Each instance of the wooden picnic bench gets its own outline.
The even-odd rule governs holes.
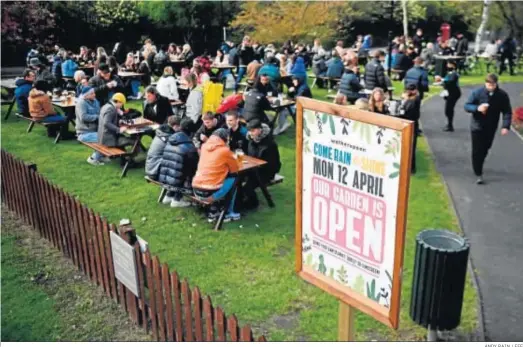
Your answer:
[[[131,158],[130,154],[124,150],[120,148],[114,147],[109,147],[98,143],[90,142],[78,141],[82,144],[100,153],[106,157],[110,158],[110,159],[123,157],[127,157],[126,162],[122,171],[120,179],[124,177],[128,169],[129,163],[130,165]]]
[[[1,105],[7,104],[9,107],[7,112],[3,120],[7,120],[15,104],[15,95],[14,93],[16,88],[15,79],[9,79],[7,80],[2,80],[1,83],[1,87],[5,89],[7,93],[0,96],[2,96],[1,101]]]
[[[215,203],[219,203],[219,214],[216,222],[214,226],[214,230],[217,231],[221,229],[225,215],[229,205],[231,197],[229,196],[223,199],[217,201],[203,200],[196,197],[191,189],[173,187],[155,180],[148,176],[143,176],[148,183],[152,183],[162,188],[161,189],[157,202],[160,204],[168,192],[173,192],[180,193],[192,202],[202,207],[210,207]],[[266,188],[283,182],[285,178],[277,173],[274,178],[263,187],[260,187],[269,204],[270,207],[274,207],[272,200],[268,194]],[[246,157],[250,162],[246,165],[246,171],[252,169],[251,165],[261,165],[259,159]],[[242,182],[241,175],[237,185],[241,185]],[[250,163],[251,158],[252,159],[257,162]]]
[[[333,78],[325,76],[314,76],[314,78],[313,82],[311,86],[311,90],[316,84],[318,79],[328,82],[328,89],[330,89],[332,82],[336,82],[334,83],[336,86],[340,83],[341,79],[342,78]]]
[[[25,116],[19,113],[16,113],[16,117],[29,121],[29,126],[27,129],[27,133],[31,132],[35,124],[41,125],[45,127],[53,125],[58,125],[65,126],[69,125],[67,120],[56,122],[48,122],[37,119],[31,117]],[[57,144],[60,140],[62,132],[58,131],[53,144]]]

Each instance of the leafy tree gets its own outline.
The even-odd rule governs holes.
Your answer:
[[[2,16],[1,31],[3,43],[22,44],[22,43],[29,44],[39,43],[44,44],[51,44],[54,36],[51,31],[55,26],[55,21],[54,14],[49,9],[47,3],[34,1],[18,1],[14,2],[3,2],[1,12]]]
[[[312,2],[308,1],[282,2],[259,2],[244,2],[240,13],[231,23],[231,27],[235,29],[251,35],[254,39],[264,43],[282,43],[288,39],[295,40],[311,40],[315,38],[331,38],[336,32],[336,26],[339,12],[346,11],[347,4],[342,2]]]
[[[99,0],[94,3],[95,23],[103,27],[112,27],[121,26],[128,24],[138,23],[139,17],[138,7],[136,1],[126,1],[122,0],[118,1],[105,1]]]

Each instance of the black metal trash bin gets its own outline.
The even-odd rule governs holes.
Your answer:
[[[424,230],[417,235],[411,302],[410,315],[414,322],[431,330],[450,330],[456,328],[460,322],[469,250],[470,246],[468,240],[448,230]]]

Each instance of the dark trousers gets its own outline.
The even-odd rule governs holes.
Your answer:
[[[484,129],[473,131],[471,132],[472,146],[472,159],[473,169],[476,176],[481,176],[483,173],[483,168],[484,162],[491,147],[495,136],[496,130],[496,126],[491,129]]]
[[[450,95],[446,98],[445,105],[445,115],[447,118],[449,127],[453,128],[454,110],[456,104],[460,96],[450,96]]]
[[[514,67],[514,63],[513,56],[502,56],[501,58],[499,71],[499,75],[500,75],[504,72],[506,68],[505,64],[505,60],[509,59],[508,60],[509,70],[510,75],[513,75],[514,73],[513,69]]]

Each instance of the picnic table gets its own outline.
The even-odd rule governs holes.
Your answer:
[[[271,122],[269,124],[271,128],[274,128],[274,125],[278,118],[280,112],[281,112],[286,109],[287,109],[289,113],[293,119],[294,123],[296,123],[296,120],[295,113],[292,108],[296,103],[294,100],[286,98],[280,101],[278,97],[267,97],[270,103],[271,107],[271,109],[275,112],[275,116]]]
[[[141,73],[134,72],[128,71],[119,71],[117,75],[123,79],[130,78],[138,78],[143,76],[145,74]]]
[[[1,87],[5,89],[7,93],[6,95],[2,95],[1,102],[2,105],[6,104],[9,105],[8,111],[7,112],[3,120],[7,120],[10,114],[15,103],[15,97],[14,92],[16,88],[16,79],[4,79],[6,80],[1,80]]]
[[[63,96],[59,98],[52,98],[52,105],[62,109],[68,121],[69,122],[73,124],[74,127],[75,123],[75,119],[76,117],[75,113],[76,101],[76,97],[65,97]]]
[[[217,75],[222,71],[225,70],[230,70],[230,72],[234,79],[236,80],[236,76],[234,73],[234,69],[236,69],[236,66],[228,64],[212,64],[211,66],[211,70],[214,69],[218,70],[218,73],[214,74]]]
[[[125,156],[127,157],[126,162],[122,171],[121,177],[124,177],[128,171],[129,165],[134,157],[137,155],[139,150],[141,149],[145,152],[147,152],[147,148],[143,145],[142,140],[143,135],[150,135],[155,133],[153,132],[161,126],[158,124],[142,117],[140,117],[132,120],[132,124],[128,125],[120,125],[120,133],[127,137],[131,138],[134,141],[130,151],[126,152]]]
[[[93,76],[94,76],[94,70],[95,66],[92,64],[87,64],[83,65],[79,65],[78,69],[84,71],[86,75]]]
[[[260,168],[267,164],[267,162],[263,160],[246,155],[243,155],[242,162],[238,164],[240,165],[238,174],[239,176],[238,184],[238,188],[239,196],[241,196],[242,183],[247,177],[251,172],[254,172],[260,188],[269,206],[273,208],[275,205],[265,183],[261,179],[259,172]]]
[[[441,55],[440,55],[434,55],[435,63],[435,75],[443,77],[446,75],[447,69],[446,65],[448,61],[457,61],[466,59],[466,57],[464,56]]]

